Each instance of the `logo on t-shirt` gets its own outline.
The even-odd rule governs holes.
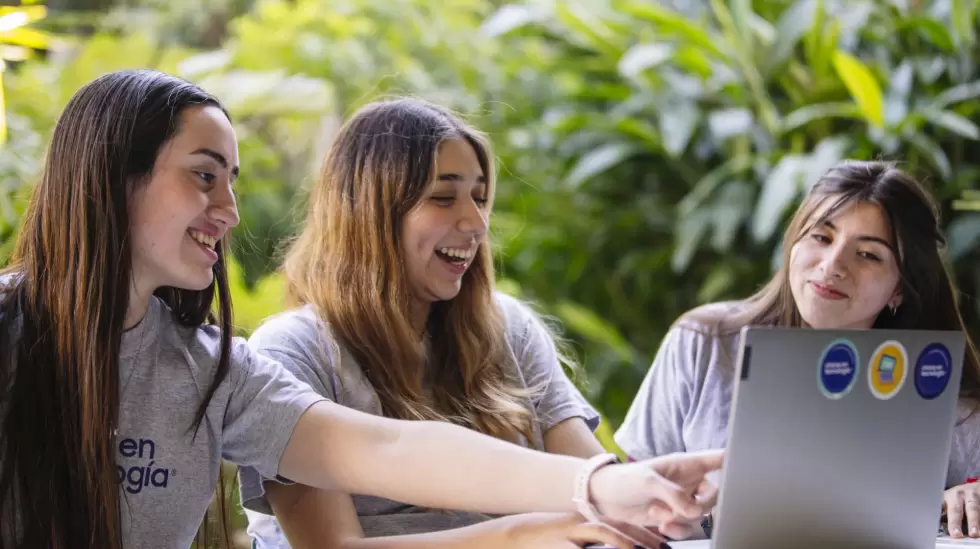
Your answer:
[[[118,452],[117,467],[120,483],[126,491],[132,494],[138,494],[145,488],[167,488],[171,477],[176,476],[176,471],[163,466],[156,462],[156,441],[146,438],[123,438],[118,441]],[[135,460],[135,464],[131,463]]]

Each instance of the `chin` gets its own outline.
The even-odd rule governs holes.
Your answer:
[[[437,291],[433,292],[433,294],[437,299],[439,301],[450,301],[454,299],[459,295],[461,289],[459,286],[454,288],[444,288]]]
[[[174,287],[183,290],[194,291],[203,291],[212,285],[214,281],[214,273],[209,269],[206,274],[203,273],[192,276],[188,276],[180,278],[180,283],[171,285]]]

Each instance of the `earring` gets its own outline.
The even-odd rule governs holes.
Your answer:
[[[897,305],[893,303],[889,305],[889,306],[892,316],[895,316],[897,311]]]

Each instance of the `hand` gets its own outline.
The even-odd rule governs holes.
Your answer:
[[[527,513],[518,515],[512,515],[498,520],[507,523],[505,530],[507,534],[504,546],[515,549],[577,549],[593,543],[602,544],[620,549],[632,549],[636,546],[658,549],[666,540],[654,531],[645,528],[611,520],[604,520],[598,523],[589,523],[578,513]]]
[[[969,538],[980,538],[980,483],[970,483],[957,486],[945,491],[943,499],[943,507],[947,517],[947,525],[950,536],[954,538],[960,538],[965,537],[962,528],[964,512],[966,516]]]
[[[592,478],[590,489],[592,500],[601,514],[612,519],[647,526],[657,526],[660,532],[675,539],[684,539],[692,534],[690,523],[706,514],[714,505],[717,498],[717,489],[706,480],[705,475],[722,467],[724,450],[711,450],[700,452],[671,454],[643,461],[620,465],[611,465],[599,469]]]

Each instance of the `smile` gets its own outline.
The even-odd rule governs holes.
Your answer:
[[[218,239],[218,238],[206,234],[200,231],[193,229],[189,229],[188,234],[195,240],[201,244],[208,247],[213,249]]]
[[[464,261],[468,260],[473,257],[474,253],[473,249],[461,249],[444,247],[436,250],[436,253],[447,260]]]
[[[829,286],[815,282],[810,282],[810,284],[816,294],[824,299],[839,300],[847,298],[847,294],[844,293]]]

